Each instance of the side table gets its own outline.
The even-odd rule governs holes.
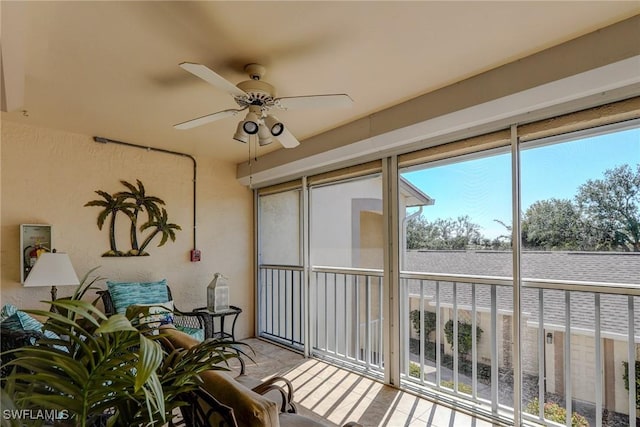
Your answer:
[[[235,341],[235,327],[237,319],[242,310],[241,308],[234,306],[229,306],[229,309],[218,311],[211,311],[204,307],[196,308],[192,311],[196,312],[206,314],[203,318],[205,321],[205,338],[230,338]],[[233,316],[231,327],[229,333],[225,329],[225,317]],[[220,327],[215,327],[217,322]],[[215,321],[219,318],[219,322]]]

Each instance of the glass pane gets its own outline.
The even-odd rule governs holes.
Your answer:
[[[510,278],[512,274],[511,245],[512,200],[510,154],[504,153],[466,160],[461,159],[434,166],[427,164],[400,171],[400,211],[403,222],[403,270],[436,273],[501,276]],[[414,192],[402,191],[407,184],[418,190],[419,196]]]
[[[325,186],[312,188],[310,192],[310,221],[311,265],[343,267],[377,268],[381,269],[383,265],[383,236],[381,176],[376,176]]]
[[[300,192],[295,190],[259,197],[259,234],[260,242],[259,259],[261,264],[294,265],[301,265],[300,252]]]
[[[383,313],[382,306],[383,230],[381,177],[377,175],[339,183],[310,188],[310,258],[313,271],[312,286],[314,317],[314,352],[360,365],[379,373],[383,371]]]
[[[259,335],[267,338],[276,340],[280,343],[299,348],[304,344],[305,317],[304,308],[304,289],[301,263],[300,214],[300,190],[293,190],[276,194],[261,196],[259,200],[259,219],[258,223],[259,245],[258,305]]]
[[[629,337],[635,341],[628,325],[630,312],[627,296],[608,293],[610,283],[640,285],[640,129],[616,130],[610,127],[608,133],[568,136],[563,142],[535,141],[523,144],[521,153],[522,273],[525,282],[531,279],[543,282],[544,291],[530,289],[522,293],[523,357],[523,408],[539,417],[540,397],[544,400],[544,417],[548,420],[557,421],[569,411],[574,414],[574,423],[587,422],[591,425],[629,425],[629,394],[624,378],[629,355]],[[597,292],[585,292],[584,282],[591,282],[593,287],[600,285]],[[634,313],[635,324],[640,326],[640,317],[637,308]],[[561,281],[565,291],[551,290],[558,287],[557,281]],[[545,308],[540,320],[540,304]]]

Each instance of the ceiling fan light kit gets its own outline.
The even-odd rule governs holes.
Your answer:
[[[286,129],[283,123],[268,113],[272,108],[276,107],[282,110],[309,108],[320,108],[347,107],[352,105],[352,99],[346,94],[312,95],[276,98],[276,91],[273,85],[261,80],[266,71],[265,67],[259,64],[248,64],[244,68],[250,79],[239,83],[235,85],[202,64],[184,62],[179,65],[182,68],[212,85],[230,94],[242,109],[230,109],[203,116],[174,125],[175,129],[186,130],[234,115],[249,108],[246,118],[239,123],[233,139],[244,143],[248,142],[251,135],[258,134],[258,141],[260,146],[269,145],[275,136],[285,148],[293,148],[300,144],[297,138]]]
[[[242,121],[238,123],[237,129],[234,135],[233,134],[233,139],[240,142],[245,143],[249,142],[249,134],[246,133],[243,128],[244,121]]]
[[[258,131],[258,141],[260,146],[264,146],[269,144],[273,142],[273,138],[271,133],[267,127],[264,123],[260,123]]]
[[[271,115],[267,115],[264,119],[265,124],[268,128],[273,136],[277,137],[283,133],[284,129],[284,125],[275,117]]]
[[[253,107],[250,107],[250,111],[247,114],[243,123],[243,129],[246,133],[250,135],[254,135],[258,133],[259,123],[259,118],[257,113],[253,111]],[[257,112],[260,113],[260,111]]]

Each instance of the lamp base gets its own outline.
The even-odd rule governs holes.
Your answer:
[[[56,301],[57,297],[57,288],[55,285],[51,287],[51,302]],[[54,305],[51,305],[50,310],[50,312],[55,313],[59,313],[57,309]]]

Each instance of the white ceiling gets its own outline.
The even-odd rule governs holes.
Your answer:
[[[173,130],[172,124],[237,106],[231,97],[178,67],[184,61],[203,63],[234,83],[247,79],[241,70],[246,63],[256,62],[268,66],[264,79],[277,87],[279,96],[348,93],[355,101],[351,109],[286,111],[276,113],[300,141],[404,101],[534,53],[640,13],[639,1],[499,2],[319,2],[177,2],[25,2],[25,111],[2,113],[2,120],[11,120],[197,155],[208,155],[237,163],[248,159],[248,146],[231,139],[239,118],[229,118],[188,131]],[[260,155],[281,147],[276,143],[258,150]]]

